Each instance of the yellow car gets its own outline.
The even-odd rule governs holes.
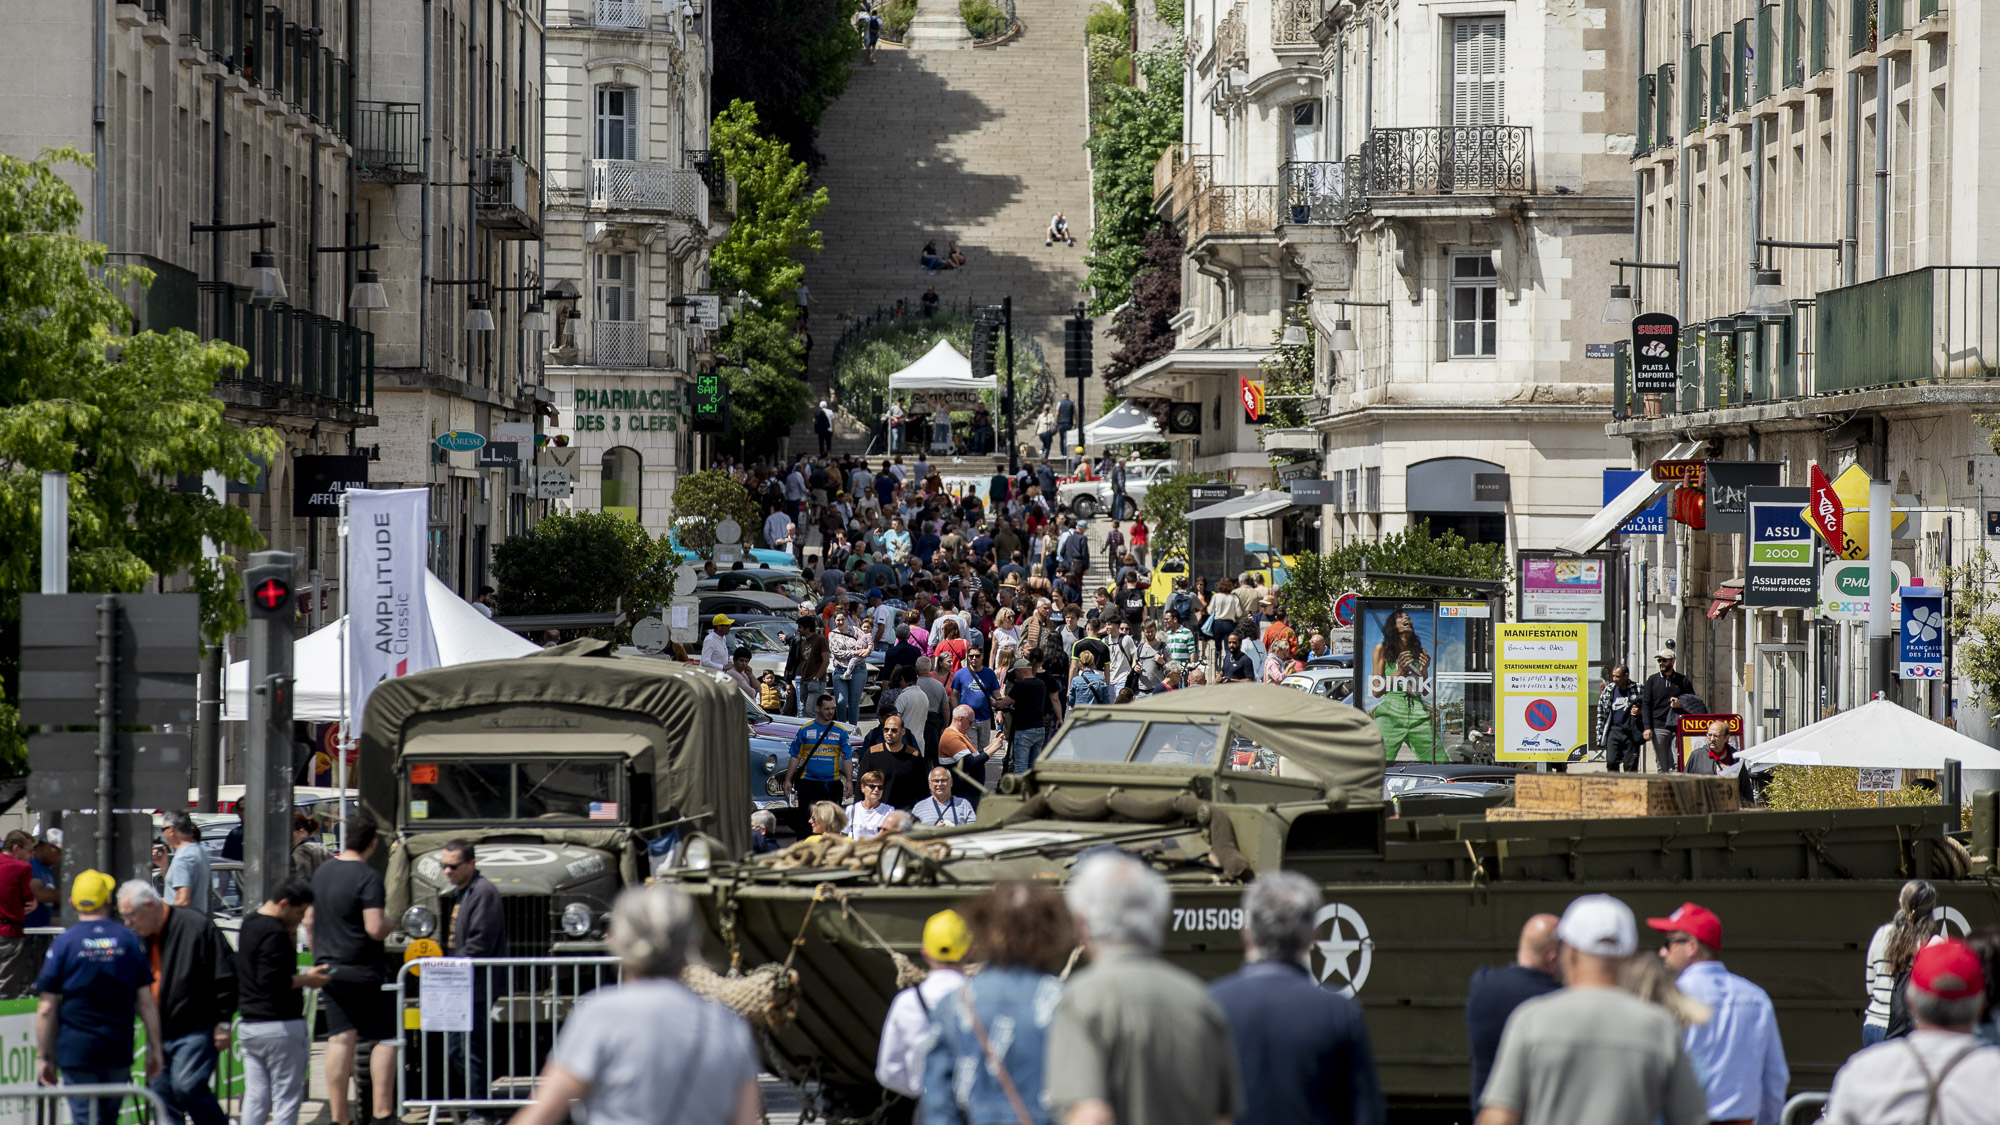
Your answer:
[[[1244,559],[1236,574],[1254,574],[1263,584],[1280,589],[1289,578],[1290,560],[1263,543],[1246,543]],[[1147,597],[1149,607],[1163,606],[1174,590],[1176,581],[1188,573],[1184,554],[1177,552],[1156,562],[1152,570],[1152,578]]]

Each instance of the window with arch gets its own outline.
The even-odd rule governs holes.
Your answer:
[[[640,506],[643,459],[637,451],[628,447],[619,446],[607,449],[603,455],[600,468],[600,511],[617,515],[634,522],[639,522],[641,514]]]
[[[606,84],[595,87],[594,154],[597,159],[638,160],[637,152],[638,101],[636,87]]]

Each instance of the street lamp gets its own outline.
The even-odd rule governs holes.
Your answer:
[[[1611,286],[1609,295],[1603,307],[1602,321],[1606,323],[1626,323],[1632,320],[1636,314],[1636,308],[1632,296],[1631,285],[1620,283]]]
[[[1790,316],[1791,308],[1783,290],[1781,270],[1772,268],[1757,270],[1746,314],[1756,318],[1781,320]]]
[[[490,309],[490,300],[483,297],[473,297],[468,300],[466,327],[467,331],[482,332],[492,332],[495,328],[495,322]]]
[[[550,318],[541,300],[537,299],[529,305],[523,314],[521,324],[523,330],[533,332],[547,332],[551,326]]]
[[[1357,352],[1359,348],[1358,340],[1353,330],[1351,321],[1347,319],[1340,319],[1335,321],[1334,329],[1329,340],[1329,347],[1336,352]]]
[[[248,284],[252,291],[251,302],[261,307],[266,307],[287,300],[287,292],[281,273],[276,264],[275,255],[266,249],[260,249],[252,253]]]
[[[378,271],[368,268],[358,269],[356,282],[351,292],[348,304],[351,309],[362,310],[381,310],[389,308],[385,289],[380,281]]]

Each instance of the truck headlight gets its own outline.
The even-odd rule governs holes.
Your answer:
[[[587,935],[592,928],[594,920],[590,910],[585,904],[578,902],[567,905],[561,913],[560,922],[563,932],[571,938],[581,938]]]
[[[696,835],[691,837],[683,844],[681,852],[681,866],[691,870],[701,871],[710,868],[713,858],[711,846],[706,837]]]
[[[406,934],[414,938],[429,938],[437,929],[437,917],[431,909],[422,905],[411,905],[402,916],[401,927]]]

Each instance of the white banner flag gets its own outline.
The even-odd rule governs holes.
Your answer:
[[[376,683],[436,667],[440,663],[426,601],[428,510],[429,491],[424,488],[388,490],[357,488],[347,490],[348,536],[348,636],[349,738],[359,737],[368,697]]]

